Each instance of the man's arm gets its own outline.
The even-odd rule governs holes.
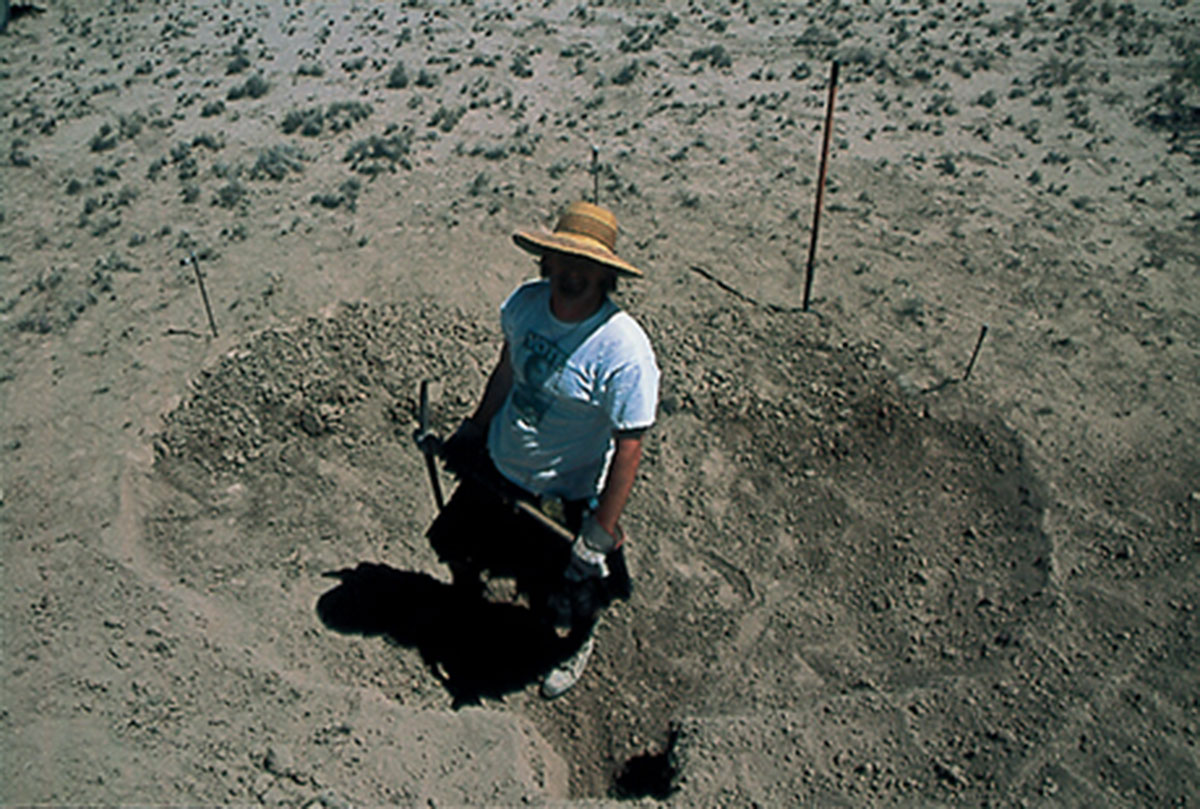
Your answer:
[[[630,495],[642,454],[644,431],[619,432],[615,436],[616,450],[611,463],[606,483],[599,500],[599,504],[594,516],[597,523],[616,539],[618,544],[623,540],[617,524]]]
[[[509,344],[505,340],[500,357],[492,371],[485,387],[483,395],[475,411],[469,419],[484,430],[503,404],[512,386],[513,376]]]

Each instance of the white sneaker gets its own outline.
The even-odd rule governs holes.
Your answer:
[[[583,672],[594,648],[594,638],[590,636],[577,652],[546,674],[542,681],[541,692],[542,697],[546,699],[552,699],[561,695],[570,689],[576,683]]]

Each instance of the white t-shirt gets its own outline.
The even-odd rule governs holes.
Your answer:
[[[550,310],[550,282],[541,279],[520,285],[501,306],[501,327],[508,342],[513,369],[513,386],[502,407],[490,424],[487,448],[499,471],[516,484],[536,494],[583,500],[600,494],[615,447],[613,432],[647,428],[654,422],[660,374],[649,339],[633,318],[607,299],[596,313],[578,324],[558,320]]]

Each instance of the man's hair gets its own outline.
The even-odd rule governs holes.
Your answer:
[[[605,267],[606,271],[605,276],[604,293],[610,294],[616,291],[618,286],[618,273]],[[540,277],[544,279],[548,278],[550,273],[545,254],[538,258]]]

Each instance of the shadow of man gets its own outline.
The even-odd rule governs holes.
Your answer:
[[[426,574],[395,569],[383,564],[362,562],[358,566],[324,574],[341,582],[319,598],[315,610],[326,627],[342,633],[385,637],[400,645],[415,649],[454,699],[454,708],[479,703],[482,697],[500,698],[539,680],[545,672],[573,652],[579,645],[578,638],[558,636],[553,627],[522,605],[490,602],[480,595],[438,581]]]

